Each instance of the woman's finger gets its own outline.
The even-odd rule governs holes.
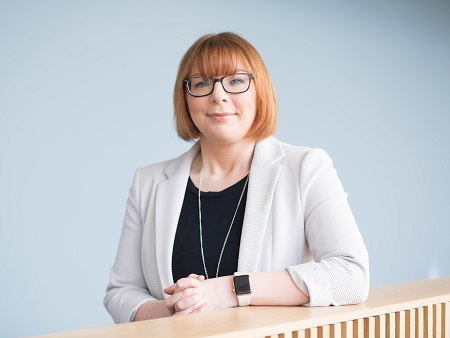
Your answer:
[[[191,274],[187,277],[190,278],[194,278],[200,281],[202,281],[206,278],[203,275]]]
[[[196,306],[196,308],[192,311],[188,314],[190,314],[197,313],[206,311],[208,306],[207,302],[206,301],[206,300],[198,306]]]
[[[166,299],[165,302],[166,306],[171,314],[189,309],[189,307],[193,306],[197,303],[201,303],[203,301],[203,297],[199,292],[199,288],[189,288],[182,291],[177,292]],[[199,306],[200,304],[196,305]]]
[[[176,303],[175,301],[174,308],[176,312],[178,312],[186,310],[193,306],[197,305],[196,304],[204,301],[203,297],[199,292],[198,294],[196,289],[186,289],[186,290],[179,292],[182,296]]]
[[[164,289],[165,294],[173,295],[174,293],[182,291],[188,288],[195,288],[201,286],[201,280],[195,279],[197,278],[193,278],[187,277],[189,278],[183,278],[179,280],[174,284]]]
[[[206,308],[206,300],[202,297],[199,301],[185,309],[180,311],[175,312],[174,316],[175,315],[182,315],[196,313],[203,311],[202,309]]]
[[[169,295],[173,295],[175,291],[175,284],[172,285],[168,287],[164,288],[164,293],[168,294]]]

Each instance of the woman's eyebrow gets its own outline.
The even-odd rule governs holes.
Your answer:
[[[245,69],[239,68],[235,70],[234,73],[228,74],[224,76],[231,75],[232,75],[236,73],[240,73],[242,72],[247,73],[251,73],[251,72]],[[189,78],[194,77],[209,77],[204,75],[203,75],[197,72],[192,74],[189,77]]]

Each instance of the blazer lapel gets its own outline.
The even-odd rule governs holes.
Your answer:
[[[167,179],[158,184],[156,196],[155,219],[155,242],[157,257],[156,256],[159,275],[163,288],[174,283],[173,279],[171,265],[173,246],[175,236],[180,212],[182,208],[187,182],[190,172],[191,163],[199,151],[199,145],[197,142],[189,151],[178,158],[170,162],[164,170]]]
[[[272,202],[277,181],[282,168],[281,161],[286,155],[280,142],[272,137],[257,143],[250,171],[249,187],[241,239],[240,250],[238,264],[238,271],[249,272],[255,272],[261,265],[260,259],[262,247],[270,215]]]

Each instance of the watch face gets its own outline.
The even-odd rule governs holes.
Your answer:
[[[238,295],[251,293],[250,283],[249,279],[249,275],[239,275],[241,276],[236,276],[234,277],[234,281],[235,293]]]

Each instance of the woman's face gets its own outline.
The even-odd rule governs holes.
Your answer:
[[[186,90],[185,95],[190,115],[192,120],[201,133],[201,140],[219,144],[232,144],[244,139],[252,125],[256,115],[256,93],[254,80],[252,80],[249,88],[246,92],[237,94],[227,93],[220,82],[215,83],[213,91],[210,95],[201,97],[193,97]],[[252,73],[250,67],[241,60],[238,60],[236,72]],[[194,68],[190,76],[202,76],[198,72],[198,70]],[[230,74],[216,74],[216,78]]]

